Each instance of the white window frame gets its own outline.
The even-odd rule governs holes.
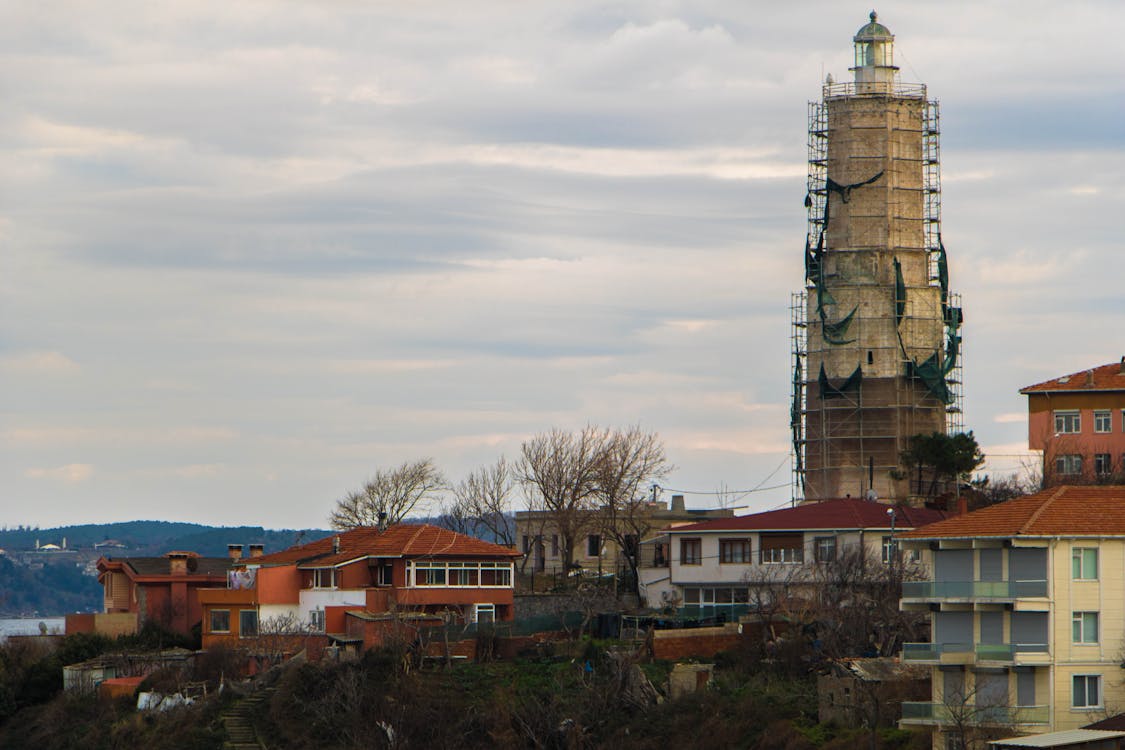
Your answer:
[[[1054,425],[1056,434],[1079,434],[1081,431],[1081,414],[1080,410],[1059,410],[1054,412]]]
[[[1093,412],[1094,426],[1094,433],[1112,433],[1112,410],[1096,410]]]
[[[892,535],[882,536],[881,552],[882,562],[885,564],[890,564],[893,560],[895,551],[897,547],[897,541]]]
[[[325,611],[324,609],[318,608],[319,609],[309,610],[309,628],[314,632],[322,633],[326,631]]]
[[[1095,645],[1099,643],[1099,613],[1095,611],[1074,611],[1072,615],[1072,643],[1076,645]]]
[[[1056,457],[1055,462],[1056,474],[1063,476],[1076,476],[1082,474],[1082,466],[1083,462],[1081,454],[1064,454]]]
[[[322,589],[329,590],[337,588],[337,583],[336,568],[332,567],[328,568],[311,568],[312,575],[310,587],[314,589]]]
[[[798,564],[803,562],[803,549],[790,547],[779,547],[775,548],[761,548],[761,564]]]
[[[407,561],[407,586],[411,588],[433,587],[438,588],[512,588],[512,564],[507,562],[448,561]],[[487,584],[483,583],[485,572],[490,573],[497,583]],[[425,580],[419,584],[418,579],[420,573],[425,575]]]
[[[1072,580],[1098,580],[1099,552],[1098,547],[1073,547],[1072,552]]]
[[[1099,709],[1103,707],[1102,674],[1077,674],[1072,676],[1072,707],[1076,709]],[[1094,701],[1090,702],[1090,688],[1092,684],[1096,693]],[[1081,700],[1079,694],[1081,691]]]
[[[496,605],[493,603],[474,603],[472,611],[472,623],[492,623],[496,622]]]
[[[1113,468],[1112,454],[1108,453],[1096,453],[1094,456],[1094,469],[1095,475],[1103,477],[1112,474]]]
[[[835,562],[837,555],[837,540],[835,536],[823,536],[814,538],[814,558],[818,563]]]

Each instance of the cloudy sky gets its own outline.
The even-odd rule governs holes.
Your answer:
[[[802,283],[806,109],[827,72],[846,79],[853,35],[870,8],[838,2],[350,2],[45,2],[6,3],[0,26],[0,524],[54,524],[148,518],[282,527],[324,524],[334,501],[382,467],[429,455],[455,480],[547,428],[635,424],[661,433],[678,470],[663,484],[704,507],[720,487],[739,491],[740,503],[764,510],[788,501],[789,300]],[[894,34],[903,81],[922,81],[942,104],[943,224],[955,288],[964,294],[966,421],[992,456],[993,473],[1017,470],[1027,443],[1022,386],[1125,355],[1121,214],[1125,201],[1125,3],[1005,2],[901,2],[877,9]]]

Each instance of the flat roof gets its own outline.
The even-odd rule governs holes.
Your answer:
[[[1117,731],[1082,729],[1072,729],[1063,731],[990,741],[989,745],[1005,747],[1024,747],[1047,748],[1088,743],[1125,737],[1125,731]]]

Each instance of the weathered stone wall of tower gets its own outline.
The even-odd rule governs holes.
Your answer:
[[[923,151],[924,98],[883,95],[844,95],[826,98],[828,126],[827,176],[843,188],[828,191],[829,219],[825,233],[824,284],[832,301],[824,303],[826,321],[837,322],[856,310],[846,333],[839,337],[849,343],[829,343],[822,334],[815,283],[809,289],[807,314],[805,499],[861,495],[872,488],[882,500],[905,499],[910,493],[909,477],[896,479],[894,475],[903,473],[899,458],[911,435],[945,430],[945,408],[921,383],[905,378],[907,360],[923,361],[942,346],[943,331],[940,289],[930,283],[928,251],[924,242]],[[860,367],[863,385],[836,398],[821,398],[817,379],[822,365],[830,385],[837,387]],[[901,321],[897,320],[895,258],[900,262],[907,303]]]

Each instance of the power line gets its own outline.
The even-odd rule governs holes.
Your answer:
[[[658,485],[661,490],[673,493],[682,494],[719,496],[720,495],[743,495],[788,487],[788,483],[784,484],[745,490],[709,491],[692,491],[677,489],[667,488]]]

